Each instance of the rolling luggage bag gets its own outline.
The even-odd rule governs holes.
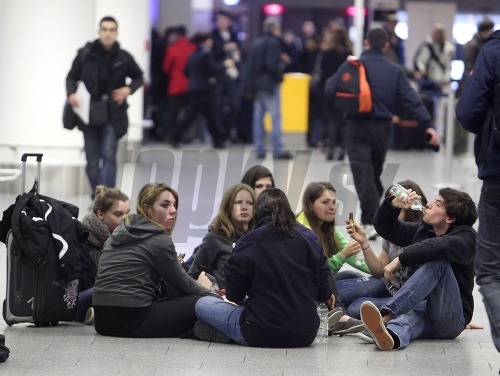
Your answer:
[[[32,190],[19,196],[16,202],[12,217],[12,223],[20,216],[15,213],[21,213],[23,220],[33,224],[26,235],[27,240],[33,233],[41,239],[40,244],[46,251],[41,257],[33,257],[32,249],[26,250],[25,239],[19,240],[19,236],[14,235],[14,222],[7,236],[6,242],[7,250],[7,286],[6,297],[3,303],[3,318],[8,325],[31,322],[38,326],[56,324],[60,321],[73,321],[76,311],[76,300],[78,284],[77,280],[66,281],[61,270],[60,253],[56,245],[58,235],[51,232],[47,219],[53,208],[53,204],[43,196],[38,195],[42,154],[23,154],[22,159],[22,177],[21,190],[24,192],[27,158],[32,156],[37,158],[37,178]],[[42,208],[47,208],[45,215],[38,216],[29,205],[35,202]],[[16,208],[23,203],[23,208]]]

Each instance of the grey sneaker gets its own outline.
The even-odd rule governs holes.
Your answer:
[[[365,301],[361,306],[360,312],[362,321],[368,331],[371,335],[379,349],[385,351],[392,350],[394,347],[394,341],[383,322],[382,317],[379,310],[373,303],[369,301]]]
[[[341,308],[336,308],[328,312],[328,328],[331,330],[332,327],[337,324],[340,319],[343,315],[343,312]]]
[[[338,322],[333,326],[331,328],[332,332],[336,335],[342,335],[346,334],[357,333],[363,330],[364,326],[362,321],[354,318],[349,318],[348,321],[344,322]]]
[[[193,327],[195,337],[200,340],[203,341],[222,343],[231,343],[232,341],[230,337],[229,337],[221,331],[202,321],[197,321],[194,325],[194,329]]]

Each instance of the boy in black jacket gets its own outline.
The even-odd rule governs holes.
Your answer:
[[[401,209],[409,208],[414,200],[420,197],[410,190],[407,203],[390,196],[382,204],[374,217],[374,225],[378,233],[385,239],[404,248],[400,256],[385,267],[385,278],[394,279],[401,266],[421,265],[397,293],[379,310],[370,302],[363,303],[361,310],[361,318],[380,350],[401,349],[407,347],[410,341],[419,338],[449,339],[456,338],[471,320],[473,312],[474,262],[476,251],[476,233],[472,226],[477,218],[476,205],[468,194],[451,188],[442,188],[435,200],[427,204],[422,223],[403,222],[397,219]],[[363,230],[356,225],[356,233],[349,227],[348,232],[361,243],[363,251],[370,247],[369,243]]]

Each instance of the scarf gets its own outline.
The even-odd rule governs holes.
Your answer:
[[[99,219],[97,215],[93,212],[88,214],[83,218],[82,222],[89,232],[88,241],[90,243],[92,250],[92,257],[97,269],[100,255],[104,244],[111,234],[109,229],[103,220]]]

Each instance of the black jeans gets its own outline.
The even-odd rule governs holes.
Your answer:
[[[372,224],[374,216],[379,206],[384,190],[381,179],[390,136],[391,124],[389,120],[361,119],[348,118],[347,123],[347,151],[356,190],[361,209],[361,220],[363,224]]]
[[[194,308],[196,303],[203,295],[193,294],[174,299],[154,301],[151,306],[145,307],[94,306],[95,318],[95,328],[98,333],[102,335],[121,337],[140,338],[156,338],[179,337],[193,327],[197,319]]]

